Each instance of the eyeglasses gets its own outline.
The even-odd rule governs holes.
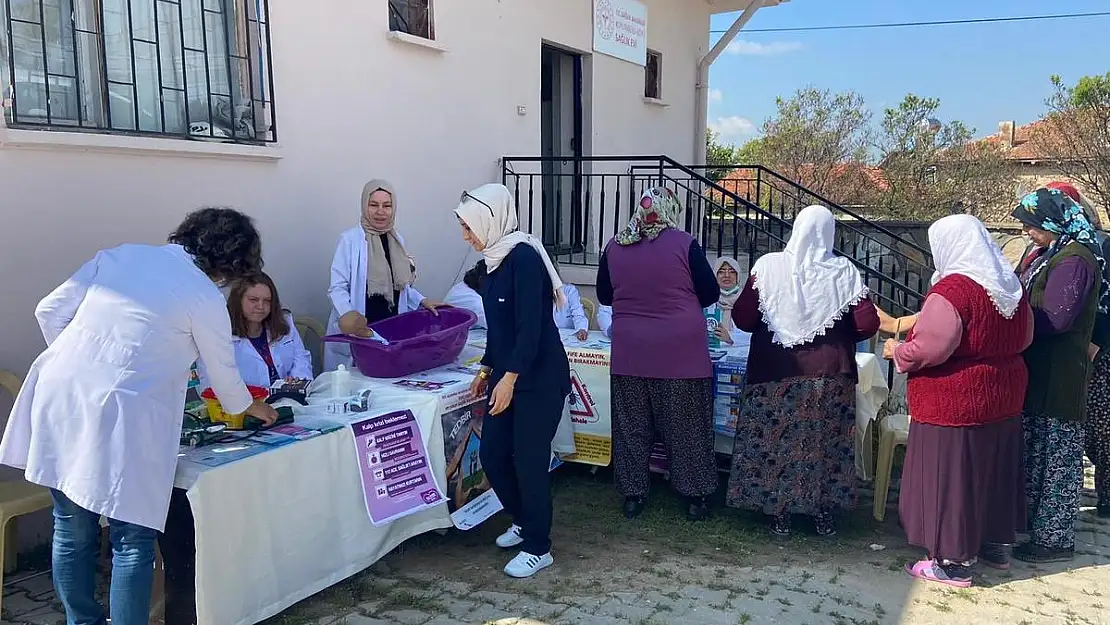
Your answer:
[[[490,205],[469,193],[469,191],[463,191],[460,198],[460,203],[464,202],[468,199],[472,200],[481,204],[487,208],[492,216],[494,216],[494,211]]]

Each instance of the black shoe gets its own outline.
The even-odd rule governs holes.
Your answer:
[[[687,519],[691,521],[699,521],[707,519],[710,514],[708,505],[704,497],[688,498]]]
[[[836,523],[832,514],[828,512],[821,512],[814,517],[814,524],[817,535],[823,537],[831,537],[836,535],[837,531]]]
[[[1101,518],[1110,518],[1110,502],[1106,503],[1100,502],[1097,506],[1096,511],[1096,515]]]
[[[646,500],[642,497],[627,497],[625,500],[622,508],[624,516],[628,519],[633,519],[642,514],[646,507]]]
[[[1044,563],[1053,563],[1068,562],[1074,559],[1074,548],[1070,549],[1057,549],[1045,547],[1031,543],[1027,543],[1014,549],[1013,553],[1013,557],[1024,562],[1037,564]]]
[[[985,565],[998,570],[1009,570],[1011,567],[1010,548],[1006,545],[991,543],[983,543],[978,557],[979,561]]]
[[[774,518],[771,524],[770,529],[771,533],[779,537],[789,537],[791,534],[791,516],[788,514],[782,514]]]

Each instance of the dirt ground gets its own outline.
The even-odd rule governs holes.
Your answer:
[[[646,515],[632,522],[623,519],[608,471],[591,474],[582,467],[563,467],[555,474],[555,565],[531,580],[509,580],[500,570],[509,557],[491,544],[506,522],[496,517],[474,531],[422,536],[407,543],[370,569],[271,618],[265,625],[645,625],[694,624],[889,625],[1110,625],[1110,521],[1094,517],[1089,496],[1080,515],[1078,557],[1069,564],[1035,567],[1019,563],[1009,572],[984,571],[974,588],[961,590],[915,582],[901,568],[922,555],[906,544],[897,524],[894,495],[884,524],[871,520],[869,494],[852,517],[842,520],[840,535],[829,540],[801,532],[790,540],[774,540],[757,517],[724,509],[718,499],[714,518],[704,523],[686,522],[680,502],[658,482]],[[3,623],[63,624],[46,575],[5,590]]]

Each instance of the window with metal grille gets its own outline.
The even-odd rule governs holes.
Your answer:
[[[6,27],[0,53],[7,70],[3,77],[6,122],[12,127],[149,135],[244,143],[275,141],[267,0],[2,0]]]
[[[389,20],[390,30],[404,33],[429,40],[435,40],[431,0],[389,0]]]
[[[644,96],[648,98],[657,99],[661,99],[661,75],[662,53],[648,49],[646,53],[645,76],[645,83]]]

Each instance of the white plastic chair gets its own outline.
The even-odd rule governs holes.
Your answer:
[[[894,455],[896,448],[907,444],[909,431],[910,415],[906,414],[891,414],[879,422],[879,442],[878,455],[875,478],[873,517],[880,522],[884,521],[888,494],[891,480]]]

